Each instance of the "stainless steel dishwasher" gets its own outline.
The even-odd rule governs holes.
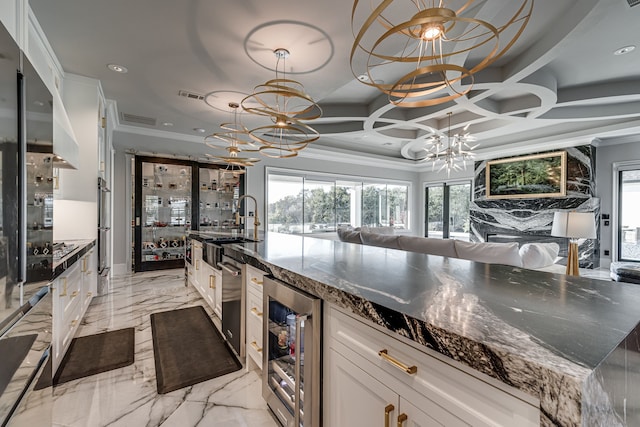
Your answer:
[[[227,340],[238,355],[241,361],[245,354],[244,331],[244,318],[245,302],[243,297],[244,291],[244,281],[242,277],[242,264],[236,260],[226,255],[222,255],[222,260],[218,264],[222,272],[222,330]]]

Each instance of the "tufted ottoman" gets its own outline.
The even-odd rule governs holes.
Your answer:
[[[610,268],[610,275],[611,279],[616,281],[640,284],[640,263],[624,262],[612,262]]]

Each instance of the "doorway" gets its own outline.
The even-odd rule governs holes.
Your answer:
[[[640,216],[637,214],[640,210],[640,168],[628,170],[620,170],[618,173],[618,240],[618,260],[623,261],[640,262]]]
[[[427,185],[425,188],[425,237],[445,239],[450,238],[461,240],[469,240],[470,222],[469,212],[471,197],[471,183],[467,181],[463,182],[451,183],[439,183],[435,185]]]

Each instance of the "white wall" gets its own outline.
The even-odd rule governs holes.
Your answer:
[[[98,138],[100,91],[99,81],[75,75],[67,75],[64,83],[63,100],[72,126],[79,143],[79,161],[77,170],[65,169],[60,170],[59,189],[55,195],[56,200],[63,200],[67,203],[59,204],[60,208],[54,210],[54,240],[64,240],[77,238],[90,239],[97,239],[97,199],[98,195],[97,184],[99,173],[98,150]]]
[[[600,198],[601,208],[601,214],[609,214],[611,218],[610,226],[605,226],[601,221],[601,239],[600,243],[601,259],[601,265],[606,266],[612,259],[614,248],[615,219],[613,217],[615,213],[614,198],[613,164],[617,162],[640,161],[640,136],[636,141],[618,144],[616,140],[608,140],[597,146],[596,153],[596,196]],[[604,256],[604,250],[610,250],[610,255]]]
[[[113,170],[113,179],[111,188],[112,202],[112,228],[111,232],[113,249],[112,268],[112,275],[116,276],[125,274],[130,271],[131,261],[131,244],[132,240],[131,227],[131,211],[132,207],[131,194],[131,155],[126,154],[121,150],[116,150],[114,157]]]

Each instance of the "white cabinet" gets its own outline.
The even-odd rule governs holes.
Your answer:
[[[203,262],[200,272],[200,292],[203,297],[207,302],[212,309],[215,307],[215,288],[219,285],[220,281],[213,268],[206,263]]]
[[[331,348],[328,362],[333,368],[331,380],[329,384],[330,389],[326,395],[330,400],[329,404],[332,409],[327,424],[333,426],[353,426],[382,427],[392,425],[405,426],[439,426],[443,425],[401,397],[397,393],[339,354]],[[466,425],[450,416],[447,426]]]
[[[192,243],[192,264],[186,263],[188,277],[190,282],[198,291],[219,318],[222,319],[222,303],[221,272],[203,261],[202,256],[203,248],[202,243],[194,240]]]
[[[53,328],[52,335],[52,365],[54,374],[67,350],[92,299],[96,292],[97,284],[96,266],[97,262],[97,251],[92,248],[52,282],[51,289],[53,298],[52,303]]]
[[[246,324],[246,344],[247,354],[250,358],[262,370],[263,328],[263,279],[265,272],[249,265],[246,265],[245,283],[246,295]]]
[[[333,306],[325,306],[324,365],[324,418],[331,426],[385,426],[385,407],[388,413],[390,425],[407,426],[526,426],[538,426],[540,421],[539,405],[532,403],[533,397],[525,397],[521,391],[504,386],[496,387],[479,373],[477,377],[469,373],[470,369],[454,361],[443,361],[428,350],[404,342],[389,333],[376,329],[370,324],[346,314]]]
[[[202,252],[203,248],[202,243],[195,240],[193,240],[192,245],[192,251],[193,273],[191,277],[193,285],[200,291],[201,291],[200,283],[202,278],[202,266],[203,262],[202,257]]]
[[[210,291],[213,295],[213,309],[215,314],[222,320],[222,285],[221,287],[222,279],[222,275],[221,271],[216,269],[212,269],[213,274],[212,283],[210,287]]]
[[[97,252],[95,248],[93,248],[81,258],[82,280],[82,286],[81,290],[82,304],[83,311],[86,311],[92,299],[96,294],[97,288]]]

